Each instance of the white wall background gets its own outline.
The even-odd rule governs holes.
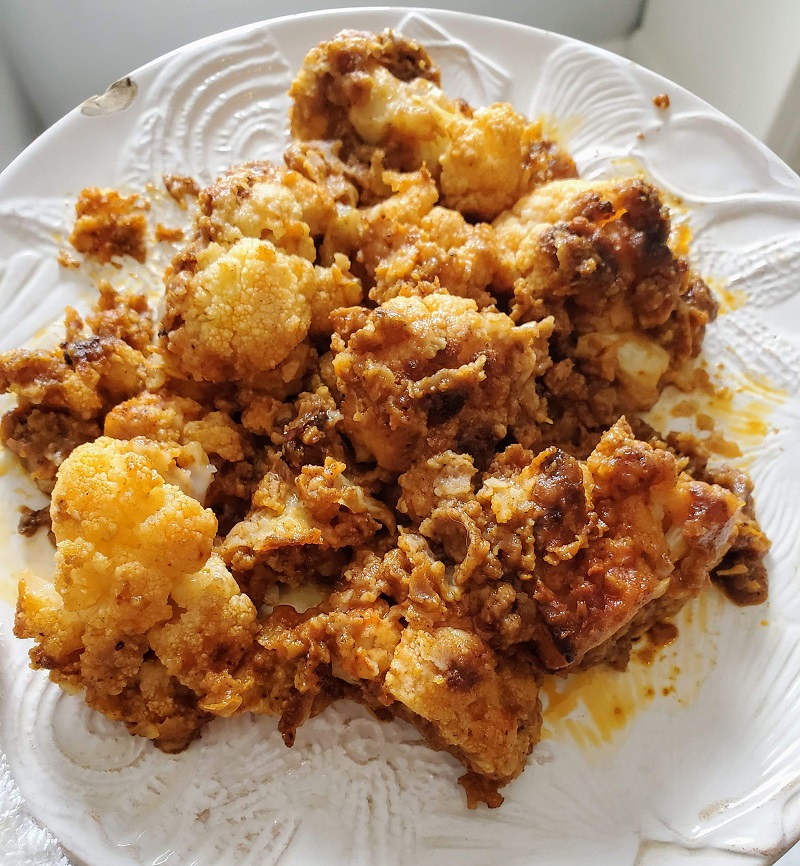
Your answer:
[[[627,52],[632,59],[666,76],[701,96],[761,139],[796,169],[800,171],[800,0],[647,0],[640,29],[630,39]]]
[[[14,158],[40,130],[40,123],[36,113],[27,102],[13,72],[9,56],[0,43],[0,119],[0,169]]]

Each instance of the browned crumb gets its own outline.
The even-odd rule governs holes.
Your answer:
[[[499,785],[497,781],[489,779],[471,771],[458,778],[458,783],[465,789],[468,809],[476,809],[480,803],[484,803],[490,808],[498,808],[504,802],[504,798],[498,791]]]
[[[667,93],[660,93],[653,97],[653,103],[657,108],[661,110],[667,110],[670,106],[670,99]]]
[[[65,268],[74,269],[80,267],[80,262],[72,256],[67,251],[62,249],[58,252],[57,260],[60,266]]]
[[[50,529],[51,525],[50,512],[49,505],[37,510],[32,509],[27,506],[23,505],[20,508],[21,515],[18,524],[18,533],[27,537],[31,537],[36,534],[40,527],[45,527]]]
[[[106,263],[117,257],[128,255],[143,263],[146,259],[147,250],[145,239],[147,228],[145,213],[150,207],[148,202],[137,195],[124,196],[114,190],[91,187],[83,190],[76,204],[77,219],[69,241],[77,251],[102,263]]]
[[[200,191],[199,187],[193,178],[186,176],[177,175],[170,173],[163,173],[163,179],[164,185],[168,193],[183,211],[187,209],[186,197],[196,199]]]
[[[184,233],[182,229],[178,228],[172,228],[166,227],[159,222],[156,226],[154,237],[157,242],[176,242],[182,240],[184,237]]]

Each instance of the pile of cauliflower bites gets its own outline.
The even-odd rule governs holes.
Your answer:
[[[639,419],[668,384],[684,380],[717,307],[704,281],[669,248],[670,217],[658,190],[642,179],[581,181],[567,152],[505,103],[477,110],[441,92],[438,69],[421,46],[398,35],[346,31],[311,51],[291,89],[291,143],[282,166],[259,162],[236,166],[199,194],[193,236],[166,274],[164,314],[158,323],[143,296],[119,294],[104,282],[95,309],[84,318],[68,310],[66,341],[54,351],[12,351],[0,357],[0,387],[18,400],[2,421],[2,439],[51,502],[49,513],[57,549],[54,577],[21,580],[15,634],[36,641],[30,657],[61,686],[83,690],[88,704],[166,751],[183,750],[212,718],[246,712],[275,715],[287,746],[304,721],[341,697],[359,701],[384,721],[399,716],[463,763],[469,804],[500,805],[499,787],[519,775],[541,732],[541,678],[603,663],[625,668],[633,641],[715,582],[740,604],[766,598],[765,539],[753,515],[750,479],[732,468],[711,466],[702,444],[687,435],[661,438]]]

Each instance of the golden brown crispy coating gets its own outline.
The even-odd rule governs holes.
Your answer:
[[[350,148],[343,154],[343,142],[336,140],[292,141],[283,156],[287,166],[317,184],[324,187],[338,205],[355,206],[370,206],[382,200],[391,194],[391,188],[384,178],[386,171],[383,152],[364,144]]]
[[[380,68],[396,79],[412,86],[416,83],[425,91],[425,85],[439,86],[440,72],[421,45],[387,30],[378,35],[351,30],[339,32],[334,39],[320,44],[310,51],[290,90],[292,105],[290,119],[292,136],[299,140],[332,139],[347,142],[352,134],[352,123],[348,116],[356,91],[369,88],[369,76]]]
[[[266,473],[253,496],[251,513],[229,532],[220,550],[223,557],[236,571],[247,571],[267,560],[273,551],[301,546],[317,546],[325,548],[357,547],[363,544],[384,526],[394,530],[395,521],[391,510],[371,497],[344,475],[346,464],[327,456],[323,466],[306,465],[296,477],[278,455],[273,455]]]
[[[125,196],[112,189],[100,189],[92,187],[83,190],[76,204],[77,218],[69,240],[77,251],[102,263],[110,262],[113,258],[129,255],[141,263],[146,260],[147,248],[146,243],[147,221],[145,215],[150,203],[136,195]]]
[[[339,139],[347,156],[361,144],[380,149],[385,167],[410,172],[425,165],[439,184],[443,204],[475,219],[490,220],[512,206],[521,195],[551,179],[576,176],[575,165],[565,150],[545,139],[542,123],[528,121],[505,103],[474,111],[462,100],[451,100],[439,89],[439,72],[421,46],[387,31],[378,36],[347,30],[310,51],[290,91],[293,101],[291,120],[292,134],[299,139]]]
[[[429,453],[451,449],[486,458],[523,411],[533,415],[540,409],[534,383],[548,363],[545,342],[551,328],[548,321],[515,327],[506,314],[478,310],[474,301],[445,294],[432,294],[425,297],[396,297],[371,312],[359,307],[338,311],[335,317],[336,332],[332,341],[337,388],[342,395],[343,428],[365,459],[374,458],[380,466],[399,472],[408,468],[421,451]]]
[[[551,183],[522,198],[509,213],[502,215],[494,224],[502,265],[498,281],[514,291],[515,301],[511,315],[516,321],[536,321],[549,314],[556,320],[550,348],[554,363],[543,383],[553,424],[547,441],[588,453],[599,434],[623,414],[651,408],[664,385],[699,351],[706,324],[716,316],[716,305],[707,287],[683,260],[676,259],[668,247],[669,217],[656,188],[640,179],[589,182],[576,180]]]
[[[329,248],[344,250],[353,260],[353,268],[369,291],[370,300],[380,303],[398,295],[425,295],[443,288],[450,294],[472,298],[482,307],[493,305],[496,299],[486,290],[498,269],[498,256],[493,233],[488,224],[471,225],[456,211],[434,205],[440,195],[427,169],[405,174],[384,173],[391,194],[371,206],[358,208],[342,207],[331,225],[322,248],[323,257]]]
[[[149,349],[154,329],[148,304],[142,295],[120,296],[105,282],[101,282],[98,301],[84,321],[74,310],[68,310],[66,320],[66,339],[58,348],[51,350],[14,350],[0,354],[0,392],[14,393],[18,406],[4,416],[0,433],[4,445],[18,457],[26,470],[44,493],[51,493],[58,467],[74,448],[100,435],[103,417],[114,405],[142,391],[146,386],[149,370]]]
[[[738,516],[736,528],[730,548],[717,567],[712,570],[711,579],[718,586],[736,603],[742,605],[760,604],[767,600],[768,592],[768,574],[763,560],[772,545],[761,528],[756,517],[753,496],[753,482],[745,473],[729,465],[713,461],[710,454],[701,442],[691,435],[672,433],[666,437],[667,445],[683,457],[688,458],[687,471],[694,477],[707,483],[718,485],[730,491],[744,503]]]
[[[521,774],[527,757],[540,738],[541,712],[534,668],[521,659],[502,659],[472,632],[454,628],[439,628],[429,632],[408,627],[404,629],[385,680],[386,691],[409,711],[395,709],[398,715],[412,721],[422,732],[433,747],[445,749],[456,755],[468,769],[490,779],[504,783]]]
[[[277,369],[298,351],[309,334],[323,336],[330,333],[330,312],[337,307],[359,302],[362,293],[359,281],[349,273],[349,259],[340,253],[332,254],[325,266],[313,266],[317,256],[315,238],[324,233],[335,212],[335,203],[326,190],[295,172],[263,163],[251,163],[231,170],[200,195],[200,209],[196,222],[196,239],[173,262],[173,273],[167,282],[166,309],[161,332],[169,373],[200,382],[240,382],[247,386],[258,386],[265,375]]]
[[[267,162],[252,162],[231,168],[213,184],[202,191],[199,197],[199,213],[196,220],[197,234],[207,243],[216,243],[229,247],[242,238],[266,240],[287,253],[301,256],[311,262],[315,259],[314,238],[323,235],[335,213],[335,202],[325,188],[294,171],[279,168]]]
[[[545,664],[553,665],[552,648],[563,656],[563,664],[579,664],[586,654],[625,631],[641,608],[657,599],[686,600],[708,586],[708,575],[730,547],[742,501],[729,491],[686,476],[673,454],[635,439],[623,420],[606,433],[584,465],[558,449],[548,449],[535,458],[520,451],[503,454],[487,475],[478,497],[488,508],[487,534],[506,568],[515,568],[519,577],[532,579],[531,593],[553,639],[553,647],[538,647]]]

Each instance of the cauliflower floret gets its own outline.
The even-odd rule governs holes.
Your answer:
[[[560,146],[546,138],[542,121],[530,121],[518,113],[508,104],[500,103],[476,111],[468,120],[457,116],[448,128],[448,146],[440,158],[441,174],[439,181],[444,204],[469,216],[490,220],[514,204],[521,195],[550,180],[576,176],[574,162]]]
[[[610,659],[625,666],[631,641],[655,622],[676,612],[688,598],[696,596],[709,585],[709,571],[715,568],[730,547],[743,501],[723,487],[698,481],[681,472],[682,465],[671,452],[636,439],[624,418],[606,432],[585,463],[554,447],[535,455],[514,444],[496,457],[476,497],[484,508],[483,532],[507,572],[524,578],[547,630],[539,631],[534,641],[543,665],[554,668],[593,664]]]
[[[459,296],[474,298],[481,307],[493,305],[494,299],[485,288],[492,282],[498,263],[492,228],[483,222],[473,226],[458,212],[435,205],[439,197],[438,189],[427,168],[405,174],[386,172],[384,176],[393,194],[373,205],[361,208],[343,207],[331,225],[322,248],[323,256],[329,247],[345,250],[357,264],[367,285],[372,284],[369,297],[379,303],[398,295],[425,294],[442,289]]]
[[[439,84],[440,72],[421,45],[387,30],[379,35],[348,30],[340,33],[331,40],[322,43],[310,51],[291,87],[290,95],[293,100],[291,112],[291,131],[293,137],[302,140],[346,138],[352,131],[352,124],[347,115],[353,101],[351,91],[357,87],[357,81],[378,68],[385,68],[393,77],[410,84],[417,82],[424,88],[425,83]],[[352,74],[343,76],[339,71],[349,69]]]
[[[435,207],[417,223],[406,226],[404,235],[386,257],[375,266],[375,285],[370,291],[370,298],[378,303],[399,295],[421,294],[442,289],[452,294],[474,299],[480,307],[493,306],[497,300],[485,289],[492,281],[496,267],[496,248],[491,227],[483,222],[472,226],[457,212],[446,208]]]
[[[253,507],[249,515],[231,530],[220,549],[221,554],[236,571],[246,571],[269,558],[273,551],[305,545],[331,549],[360,545],[377,533],[384,525],[394,530],[395,522],[392,511],[345,476],[346,464],[326,456],[324,466],[306,465],[296,477],[282,459],[274,455],[270,466],[253,497]]]
[[[67,309],[64,341],[54,350],[14,350],[0,354],[0,393],[8,391],[17,397],[17,407],[4,415],[0,434],[3,444],[19,458],[28,473],[44,493],[51,493],[57,469],[73,448],[100,435],[103,416],[117,403],[141,392],[151,374],[150,351],[154,328],[148,303],[143,295],[119,295],[107,282],[101,281],[94,309],[83,319],[75,310]]]
[[[170,674],[203,698],[200,707],[218,715],[229,715],[239,708],[242,698],[230,689],[234,681],[230,674],[253,647],[259,628],[255,607],[249,597],[243,594],[221,558],[213,553],[199,572],[182,575],[171,587],[171,600],[181,613],[170,622],[152,630],[149,636],[150,646]]]
[[[141,437],[156,441],[173,442],[184,445],[193,442],[198,443],[207,455],[217,455],[227,462],[238,462],[245,458],[246,444],[240,431],[229,415],[219,411],[208,412],[201,404],[190,398],[148,391],[118,405],[105,417],[104,434],[115,439],[130,439]]]
[[[542,408],[537,397],[536,379],[549,364],[546,343],[552,324],[550,320],[516,327],[506,314],[488,310],[479,311],[474,300],[443,294],[433,294],[422,297],[395,297],[371,312],[359,307],[337,311],[335,318],[337,332],[332,340],[333,362],[337,390],[342,394],[343,428],[365,462],[371,458],[384,468],[401,473],[422,456],[450,449],[485,459],[513,425],[525,418],[537,417]]]
[[[473,496],[473,479],[477,472],[472,458],[466,454],[461,454],[451,451],[446,451],[418,461],[406,472],[399,476],[398,483],[402,491],[397,504],[398,510],[408,515],[414,522],[419,523],[426,519],[441,502],[446,500],[469,501]]]
[[[476,634],[447,626],[428,632],[408,626],[403,632],[385,680],[386,691],[412,713],[395,710],[402,717],[416,724],[433,746],[451,751],[471,770],[491,779],[506,783],[523,771],[527,756],[540,737],[541,712],[535,675],[529,664],[500,658]]]
[[[332,329],[330,315],[333,311],[341,307],[351,306],[361,301],[363,293],[361,283],[350,272],[350,262],[347,256],[341,253],[335,253],[330,267],[316,266],[314,292],[311,297],[311,314],[310,333],[312,337],[320,335],[330,336]]]
[[[322,238],[337,210],[333,198],[323,185],[310,181],[296,172],[263,163],[252,163],[234,168],[201,194],[195,239],[175,260],[166,287],[166,311],[162,322],[163,348],[168,373],[199,381],[231,382],[264,388],[265,377],[293,355],[308,336],[321,337],[330,334],[330,312],[340,306],[358,303],[362,296],[361,283],[351,274],[348,256],[333,251],[322,264],[317,262],[316,238]]]
[[[256,384],[261,374],[273,370],[304,340],[309,330],[312,315],[311,298],[315,288],[314,267],[306,259],[285,253],[269,242],[251,238],[241,238],[228,251],[214,242],[197,255],[195,270],[181,270],[168,283],[166,295],[167,310],[163,323],[166,334],[165,353],[169,361],[190,378],[202,381],[235,381]]]
[[[666,383],[677,377],[687,361],[697,356],[706,325],[716,314],[716,306],[705,283],[669,249],[669,214],[656,188],[639,178],[594,181],[567,180],[550,183],[521,198],[513,208],[493,222],[501,261],[496,280],[503,289],[515,291],[511,314],[516,321],[536,321],[550,314],[556,320],[551,350],[555,363],[544,379],[551,421],[549,441],[588,454],[600,435],[624,413],[650,409]]]
[[[296,172],[278,167],[265,161],[234,166],[214,184],[201,192],[199,201],[200,213],[197,222],[198,231],[205,240],[228,246],[245,237],[271,241],[275,246],[313,262],[316,256],[314,238],[324,233],[335,212],[335,202],[325,187],[312,182]]]
[[[499,104],[474,112],[463,100],[450,100],[439,87],[439,73],[421,47],[388,31],[379,36],[347,31],[311,50],[289,93],[293,97],[292,132],[299,139],[341,138],[346,152],[366,143],[385,152],[385,167],[410,172],[424,165],[439,182],[444,204],[476,219],[491,220],[533,187],[555,178],[576,176],[574,161],[557,145],[545,139],[542,122],[530,122],[507,105]]]
[[[51,668],[54,681],[86,688],[87,702],[114,718],[119,718],[147,736],[175,740],[173,725],[168,736],[153,721],[139,687],[143,662],[151,651],[164,650],[164,661],[181,679],[159,689],[181,697],[181,706],[192,705],[186,685],[197,685],[199,675],[192,674],[188,643],[206,672],[208,659],[193,645],[180,624],[187,621],[202,627],[204,653],[228,659],[245,649],[244,633],[255,633],[256,612],[217,558],[210,558],[217,527],[215,516],[172,482],[187,477],[180,465],[181,449],[141,439],[119,441],[104,437],[76,449],[61,467],[52,498],[51,515],[57,546],[54,582],[37,587],[29,577],[22,580],[14,633],[37,640],[31,655],[34,666]],[[199,724],[204,715],[195,708],[188,716]],[[182,612],[176,624],[173,620],[176,611]],[[174,629],[162,631],[170,622]]]

